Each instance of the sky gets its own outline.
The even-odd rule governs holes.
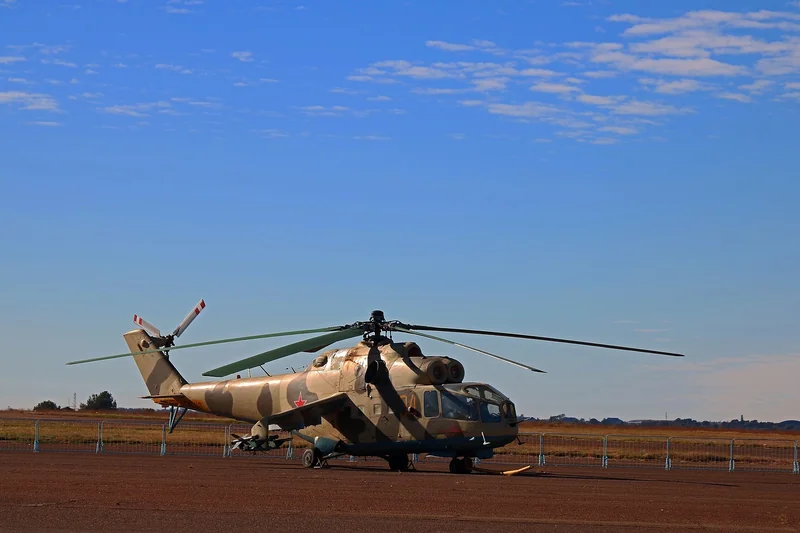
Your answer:
[[[460,348],[418,337],[395,335],[398,340],[416,340],[426,354],[448,354],[465,363],[467,380],[489,382],[511,397],[523,416],[731,419],[782,420],[800,418],[800,294],[796,277],[800,267],[800,184],[800,1],[408,1],[0,0],[0,250],[0,336],[0,406],[28,408],[48,398],[62,405],[108,389],[123,407],[150,407],[144,382],[130,358],[65,367],[67,361],[124,352],[134,313],[170,332],[202,297],[207,305],[178,343],[366,321],[374,308],[407,323],[517,332],[680,352],[680,358],[514,339],[451,334],[443,336],[546,370],[539,375]],[[188,380],[202,382],[204,370],[292,341],[296,336],[177,351],[170,358]],[[270,374],[306,365],[313,356],[302,353],[265,365]]]

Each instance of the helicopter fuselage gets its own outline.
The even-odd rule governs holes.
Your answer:
[[[415,343],[400,344],[387,341],[382,343],[360,343],[354,347],[327,351],[318,356],[302,371],[280,375],[243,378],[181,385],[179,392],[183,398],[177,403],[183,407],[254,423],[253,433],[260,432],[265,440],[269,425],[274,424],[310,442],[324,454],[336,452],[357,455],[382,455],[404,453],[432,453],[445,456],[491,457],[494,449],[512,442],[518,435],[517,416],[513,403],[495,388],[485,383],[463,383],[464,369],[458,361],[447,357],[425,357]],[[336,408],[323,407],[326,400],[336,397]]]

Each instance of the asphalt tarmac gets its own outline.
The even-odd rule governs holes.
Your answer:
[[[407,533],[439,531],[478,532],[660,532],[701,531],[744,532],[800,531],[800,475],[772,473],[542,467],[514,476],[474,473],[467,475],[450,474],[445,463],[421,463],[413,472],[391,472],[382,461],[351,463],[333,460],[331,468],[305,469],[298,462],[274,459],[0,452],[0,532],[83,532],[284,531]]]

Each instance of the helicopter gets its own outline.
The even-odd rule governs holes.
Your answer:
[[[544,370],[426,332],[451,332],[539,340],[680,357],[684,354],[525,334],[408,324],[395,320],[387,321],[382,310],[372,310],[369,320],[344,325],[213,340],[175,346],[175,341],[207,305],[202,298],[172,333],[166,335],[136,314],[133,322],[140,327],[122,334],[131,352],[68,362],[72,365],[132,356],[143,378],[150,395],[140,397],[170,409],[169,430],[171,434],[188,409],[254,424],[247,436],[231,435],[233,449],[268,452],[293,437],[280,439],[269,430],[275,426],[310,443],[302,456],[302,465],[308,468],[328,466],[328,459],[343,456],[374,456],[386,460],[391,471],[412,469],[409,454],[426,454],[450,458],[449,471],[457,474],[471,473],[476,459],[490,459],[498,449],[518,439],[519,421],[513,401],[489,383],[465,381],[465,366],[453,357],[425,355],[417,342],[392,340],[393,332],[414,335],[460,347],[541,374]],[[323,334],[244,358],[204,372],[203,376],[221,378],[260,366],[266,376],[189,383],[169,360],[172,350],[268,338],[317,333]],[[354,346],[321,351],[303,370],[269,376],[262,364],[298,353],[317,353],[336,342],[362,337]]]

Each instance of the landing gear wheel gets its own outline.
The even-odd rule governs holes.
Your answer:
[[[315,466],[319,463],[319,456],[318,451],[314,448],[309,448],[304,451],[302,457],[302,462],[303,466],[307,468],[311,468]]]
[[[394,471],[403,471],[408,470],[409,463],[409,459],[407,454],[396,454],[388,456],[387,460],[389,464],[389,468]]]
[[[467,474],[471,473],[473,465],[471,458],[467,457],[461,458],[454,458],[450,461],[449,465],[449,469],[451,473],[458,474]]]

